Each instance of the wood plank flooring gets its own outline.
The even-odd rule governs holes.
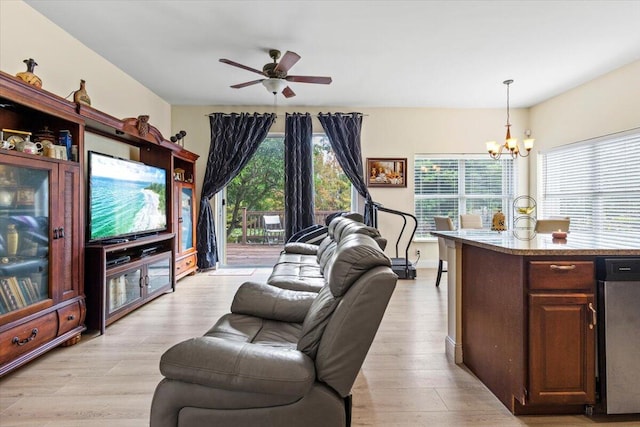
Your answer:
[[[0,426],[76,427],[139,427],[148,425],[150,404],[155,387],[161,378],[158,368],[159,358],[166,349],[184,339],[203,334],[220,316],[228,311],[234,291],[244,280],[266,280],[269,269],[257,269],[251,277],[196,274],[180,281],[176,292],[161,297],[108,327],[105,335],[85,334],[79,344],[65,348],[57,348],[0,380]],[[514,417],[466,368],[448,362],[443,351],[446,332],[446,279],[439,289],[434,286],[435,270],[418,270],[418,279],[414,281],[399,281],[376,338],[353,388],[353,426],[577,426],[592,425],[605,426],[640,425],[640,419],[612,422],[577,416]]]

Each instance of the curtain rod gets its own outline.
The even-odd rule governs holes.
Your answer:
[[[328,113],[331,114],[337,114],[348,115],[352,113]],[[360,114],[364,117],[368,117],[369,115],[370,114],[362,113],[357,113]],[[210,113],[203,116],[208,117],[213,115],[218,113]],[[275,114],[276,118],[279,116],[275,113],[256,113],[259,114]],[[228,115],[231,114],[244,114],[242,113],[223,113]],[[256,114],[255,112],[253,113],[248,113],[248,112],[245,114]],[[319,114],[328,114],[326,113],[316,113]],[[312,114],[310,113],[305,113],[308,114]]]

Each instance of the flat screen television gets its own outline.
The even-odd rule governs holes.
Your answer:
[[[89,151],[89,160],[88,173],[89,177],[88,196],[89,211],[88,230],[88,241],[93,242],[133,238],[166,230],[167,226],[166,200],[167,182],[166,170],[161,168],[96,152]]]

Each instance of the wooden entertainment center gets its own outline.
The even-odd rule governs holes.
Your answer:
[[[195,164],[199,156],[165,139],[156,128],[139,126],[139,118],[118,119],[86,105],[76,104],[0,71],[0,126],[3,146],[0,150],[0,377],[55,347],[76,344],[87,327],[104,333],[106,326],[158,296],[175,289],[176,280],[196,271],[195,208]],[[166,196],[167,230],[118,243],[86,243],[86,136],[89,132],[130,147],[139,162],[167,170]],[[54,146],[60,134],[69,135],[74,147],[62,158],[48,149],[48,134]],[[11,136],[11,144],[5,142]]]

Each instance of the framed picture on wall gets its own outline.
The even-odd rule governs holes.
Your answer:
[[[407,158],[367,158],[366,162],[367,178],[367,183],[369,187],[406,187],[407,175]]]

